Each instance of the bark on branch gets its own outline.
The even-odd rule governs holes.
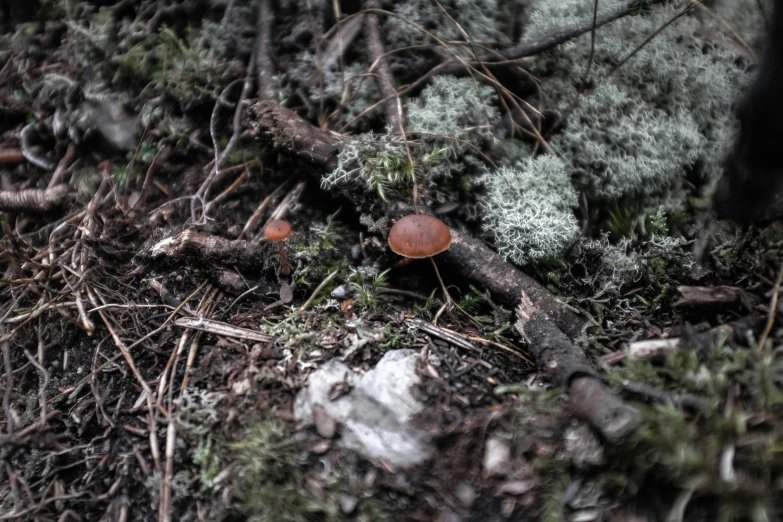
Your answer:
[[[256,53],[258,90],[259,98],[269,100],[273,100],[277,99],[278,87],[272,55],[272,26],[274,21],[274,17],[271,0],[261,0],[259,4],[257,24]]]
[[[375,81],[382,98],[386,99],[383,105],[388,125],[396,132],[400,128],[402,116],[398,110],[396,83],[389,64],[379,24],[378,15],[369,12],[365,17],[365,36],[369,55],[371,63],[376,64],[375,68],[376,72]],[[379,3],[375,0],[366,0],[365,9],[379,9]]]
[[[70,192],[70,187],[66,184],[60,184],[51,188],[43,189],[28,189],[17,191],[0,191],[0,211],[25,212],[37,212],[42,213],[66,206],[72,200],[69,196]]]
[[[182,264],[193,262],[198,265],[213,267],[233,267],[248,273],[258,273],[264,257],[263,247],[245,240],[234,240],[213,236],[203,236],[191,228],[180,233],[157,242],[139,256],[152,261],[161,261]]]
[[[518,309],[518,320],[515,327],[528,343],[530,352],[534,357],[540,373],[545,374],[554,383],[568,390],[571,407],[576,414],[587,421],[600,432],[605,439],[612,442],[619,442],[638,426],[640,419],[639,413],[633,408],[624,403],[620,398],[605,386],[589,363],[583,351],[568,338],[545,312],[537,307],[526,293],[522,292]]]

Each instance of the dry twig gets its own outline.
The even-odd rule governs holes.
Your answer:
[[[16,191],[0,191],[0,211],[21,212],[48,212],[68,205],[71,201],[70,195],[71,191],[70,187],[66,184],[60,184],[50,188],[44,189],[27,189]]]
[[[759,352],[763,350],[766,343],[767,339],[771,332],[777,313],[778,302],[781,285],[783,282],[783,263],[782,263],[772,291],[772,295],[770,301],[767,314],[767,321],[764,329],[758,341],[756,350]]]
[[[274,21],[274,17],[272,9],[271,0],[261,0],[259,3],[257,25],[257,37],[256,42],[258,95],[259,99],[273,100],[277,99],[279,89],[277,83],[274,64],[272,57],[272,26]]]

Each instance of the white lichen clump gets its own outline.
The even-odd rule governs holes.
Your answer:
[[[499,117],[497,96],[493,88],[476,84],[470,78],[458,78],[446,75],[434,78],[432,82],[420,95],[409,102],[407,111],[408,127],[420,140],[423,145],[431,150],[440,150],[442,161],[430,169],[428,179],[434,179],[440,176],[448,176],[464,170],[465,154],[473,152],[472,148],[464,142],[480,148],[490,144],[493,136],[493,128]]]
[[[559,254],[565,244],[577,235],[578,227],[573,211],[577,204],[577,196],[563,162],[552,156],[540,156],[535,159],[527,159],[514,168],[503,167],[481,177],[479,181],[486,185],[486,193],[479,202],[484,215],[483,229],[488,236],[493,239],[497,250],[508,259],[517,264],[523,264]]]
[[[728,148],[733,127],[732,106],[740,86],[746,79],[745,69],[750,61],[740,59],[739,47],[712,18],[693,15],[684,16],[662,31],[619,68],[614,68],[650,36],[678,14],[680,7],[668,5],[655,8],[652,13],[622,18],[598,30],[590,84],[574,112],[569,115],[567,128],[552,139],[552,146],[559,152],[592,198],[609,202],[634,201],[647,208],[674,196],[679,199],[683,178],[690,169],[703,179],[711,179],[719,175],[722,152]],[[543,54],[534,72],[546,79],[546,91],[562,111],[577,97],[577,83],[584,73],[590,51],[590,33]],[[540,0],[534,4],[525,38],[531,38],[592,18],[593,3],[574,0],[554,2]],[[734,7],[732,11],[744,31],[758,23],[751,10]],[[609,10],[623,1],[601,2],[601,10]],[[752,4],[751,0],[742,0],[735,4]]]

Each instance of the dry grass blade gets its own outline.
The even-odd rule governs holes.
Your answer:
[[[770,334],[774,324],[775,318],[777,314],[778,301],[780,292],[781,285],[783,282],[783,264],[781,264],[772,292],[767,314],[767,321],[764,330],[759,338],[756,350],[758,353],[762,351]]]
[[[198,330],[204,332],[216,335],[258,342],[268,342],[273,341],[274,337],[249,329],[234,326],[218,321],[200,318],[180,318],[173,323],[180,327]]]

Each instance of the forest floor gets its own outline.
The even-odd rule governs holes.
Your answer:
[[[457,303],[432,324],[444,298],[430,262],[419,260],[406,264],[386,248],[384,225],[366,222],[357,199],[321,190],[322,161],[279,137],[256,104],[254,91],[233,117],[245,71],[240,66],[230,96],[209,96],[173,112],[134,115],[109,99],[81,97],[102,44],[91,29],[112,16],[109,9],[84,8],[82,21],[23,24],[3,37],[0,55],[0,205],[3,215],[0,340],[3,358],[0,451],[0,520],[81,520],[446,521],[556,520],[583,521],[780,520],[783,507],[783,323],[777,316],[783,267],[783,229],[778,223],[761,228],[712,223],[705,257],[722,268],[703,276],[684,258],[704,236],[696,236],[645,258],[646,273],[614,298],[585,291],[596,252],[572,252],[551,264],[525,268],[530,281],[483,246],[435,257],[440,273]],[[105,59],[131,108],[160,95],[169,102],[194,95],[172,80],[134,83],[131,72]],[[265,222],[286,218],[294,230],[284,244],[293,272],[283,276],[277,245],[263,238]],[[468,244],[477,235],[475,226],[461,221],[457,207],[446,205],[433,209]],[[39,104],[42,91],[63,101],[59,108]],[[676,226],[685,230],[704,219],[694,212]],[[195,64],[186,60],[176,66],[184,83]],[[486,262],[485,274],[468,275],[466,267]],[[509,300],[504,287],[531,299]],[[305,117],[307,107],[288,106]]]

